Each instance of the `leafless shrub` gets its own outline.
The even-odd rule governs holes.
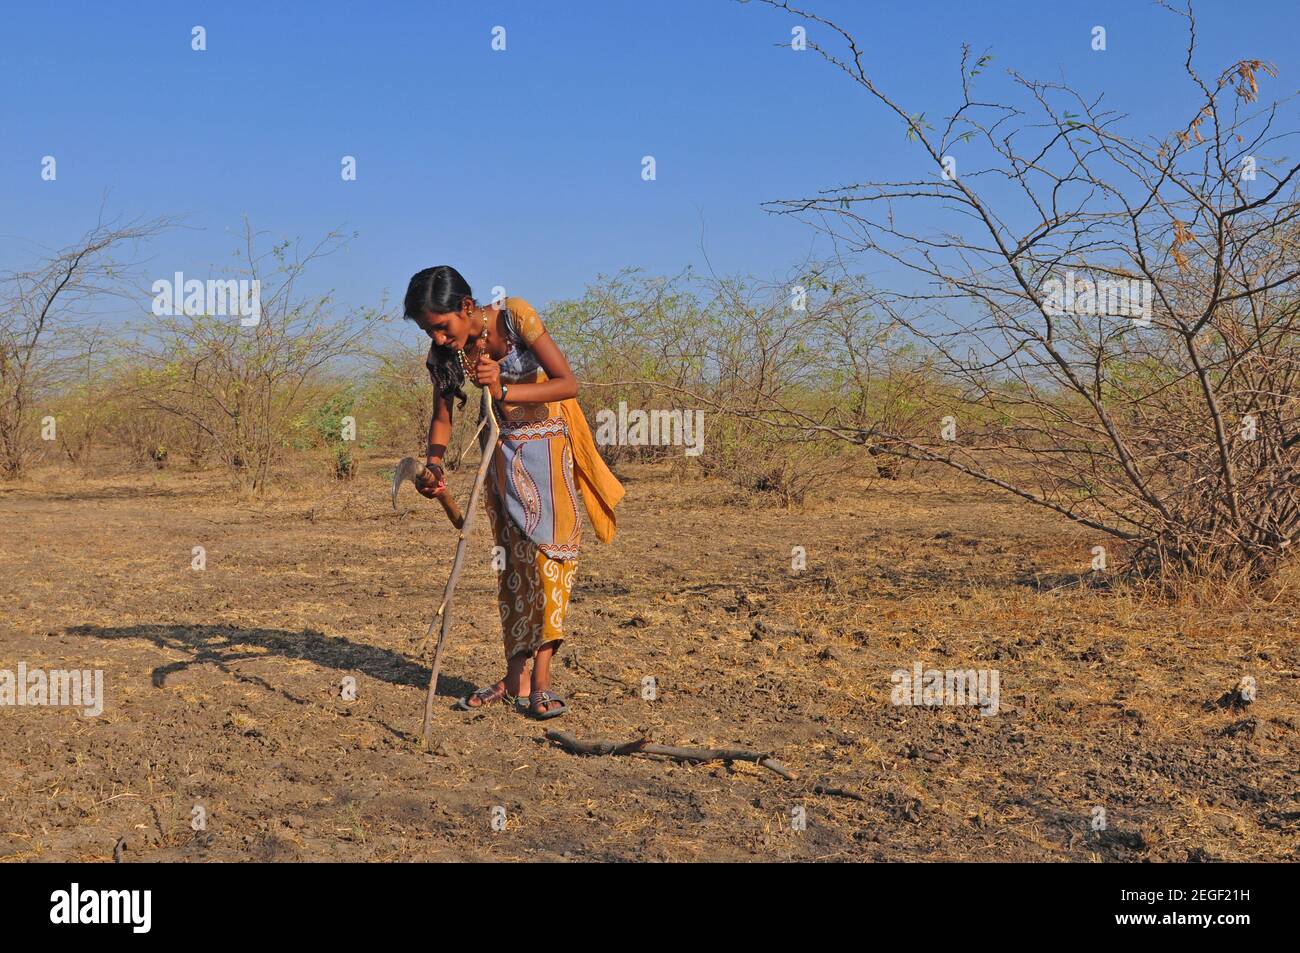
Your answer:
[[[41,449],[36,437],[40,418],[49,414],[40,412],[42,402],[50,400],[61,387],[90,386],[75,377],[84,364],[74,358],[93,354],[101,339],[87,328],[92,301],[104,298],[130,296],[132,270],[142,244],[171,225],[166,219],[128,222],[101,222],[68,247],[47,253],[42,261],[28,269],[0,275],[0,475],[9,480],[20,476]],[[89,432],[84,428],[63,445],[65,452],[80,460]]]
[[[364,327],[335,316],[329,294],[301,298],[294,287],[310,265],[341,247],[344,237],[332,232],[310,247],[294,242],[279,242],[268,252],[257,252],[255,233],[246,225],[244,251],[246,280],[261,282],[261,318],[254,326],[243,326],[239,317],[207,314],[153,317],[144,338],[147,349],[141,356],[151,370],[140,395],[147,405],[166,411],[206,436],[218,460],[234,474],[242,490],[257,493],[266,487],[274,465],[289,445],[293,419],[303,410],[307,384],[331,362],[354,354]]]
[[[1270,575],[1300,530],[1300,422],[1297,418],[1297,166],[1283,154],[1294,134],[1281,124],[1295,119],[1293,101],[1260,103],[1259,82],[1276,74],[1269,64],[1247,58],[1206,79],[1195,65],[1196,25],[1191,10],[1173,10],[1188,26],[1185,78],[1192,98],[1184,122],[1167,132],[1141,136],[1128,130],[1126,117],[1061,83],[1038,82],[1008,71],[1005,90],[984,90],[990,57],[961,54],[961,95],[948,116],[931,123],[880,88],[853,37],[834,23],[778,0],[764,2],[813,22],[828,40],[808,44],[858,86],[918,147],[922,171],[903,180],[854,184],[770,205],[833,232],[846,250],[886,261],[916,277],[916,286],[875,295],[874,305],[929,346],[955,399],[956,439],[943,440],[937,419],[923,440],[836,414],[833,421],[804,420],[839,440],[868,441],[897,456],[942,463],[1130,544],[1136,565],[1150,571]],[[1062,289],[1106,291],[1101,300],[1067,302]],[[1139,291],[1137,314],[1112,292],[1119,284]],[[1167,103],[1187,102],[1166,89]]]

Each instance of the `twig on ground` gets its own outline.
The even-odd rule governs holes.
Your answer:
[[[650,755],[697,763],[717,761],[746,761],[755,763],[790,781],[797,777],[768,752],[734,748],[717,749],[678,747],[659,744],[643,739],[623,743],[601,739],[582,741],[569,732],[551,728],[545,732],[545,737],[572,753],[587,756],[614,755]],[[844,789],[818,784],[811,789],[813,793],[863,800],[861,795]]]

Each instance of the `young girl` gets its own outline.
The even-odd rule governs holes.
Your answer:
[[[471,711],[499,701],[526,710],[537,719],[552,719],[567,710],[563,698],[550,691],[552,656],[564,639],[563,626],[579,555],[581,524],[577,497],[579,489],[597,537],[608,544],[616,532],[614,509],[625,492],[597,452],[588,424],[577,402],[578,383],[566,359],[531,306],[521,298],[507,297],[503,306],[478,306],[466,281],[454,268],[444,265],[422,270],[410,279],[403,312],[433,340],[426,363],[433,383],[434,405],[426,457],[431,476],[418,489],[430,499],[445,488],[443,460],[451,430],[453,398],[466,405],[465,378],[490,391],[501,432],[488,472],[484,499],[496,545],[504,551],[505,566],[498,574],[498,596],[507,667],[504,678],[461,699],[456,707]]]

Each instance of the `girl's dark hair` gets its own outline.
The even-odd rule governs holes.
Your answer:
[[[471,288],[458,271],[448,264],[423,269],[410,279],[404,301],[404,318],[414,321],[428,313],[438,314],[459,311],[466,299],[473,300]],[[459,406],[465,406],[467,396],[463,388],[465,376],[455,349],[435,344],[431,348],[431,360],[427,364],[432,380],[437,386],[440,397],[450,405],[453,398],[458,398]]]

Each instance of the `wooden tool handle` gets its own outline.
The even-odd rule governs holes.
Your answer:
[[[448,491],[444,489],[445,490],[439,493],[435,497],[442,506],[450,520],[458,531],[463,528],[464,522],[464,517],[458,506]]]
[[[464,524],[464,518],[460,509],[450,494],[449,490],[444,486],[443,490],[435,495],[435,499],[441,504],[450,520],[456,529],[462,529]],[[432,471],[426,463],[421,473],[421,478],[431,482],[435,479]]]

